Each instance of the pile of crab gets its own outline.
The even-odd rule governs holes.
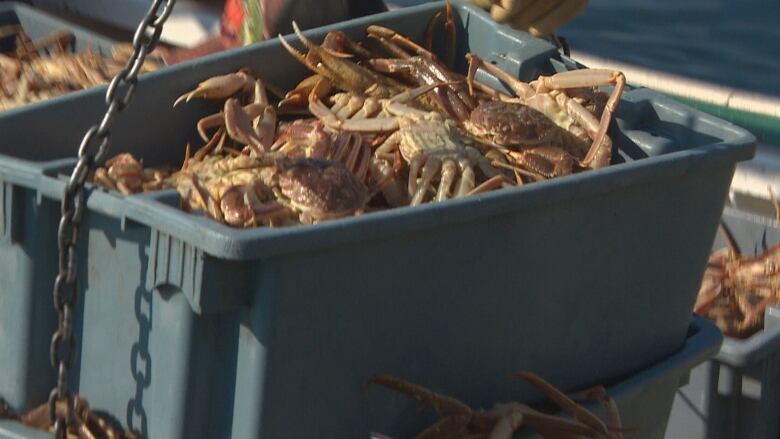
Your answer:
[[[751,256],[743,253],[728,226],[722,221],[719,230],[724,235],[727,246],[712,253],[708,262],[694,308],[694,312],[713,321],[729,337],[746,338],[763,329],[765,310],[770,306],[780,306],[780,242],[757,255]],[[780,224],[780,207],[770,187],[770,194],[775,206],[777,224]]]
[[[314,73],[286,94],[246,69],[208,79],[175,101],[175,105],[197,99],[222,100],[222,111],[197,121],[197,128],[205,144],[191,155],[189,145],[182,168],[152,187],[175,187],[181,195],[184,210],[204,212],[216,221],[236,227],[276,226],[316,222],[378,210],[458,198],[607,166],[612,156],[612,141],[606,133],[626,82],[622,72],[584,69],[540,77],[527,84],[473,54],[466,55],[470,67],[465,75],[452,70],[454,46],[450,43],[444,61],[431,52],[432,38],[430,30],[423,46],[389,28],[373,25],[367,28],[368,38],[358,43],[340,32],[328,33],[321,45],[305,37],[293,23],[298,38],[305,48],[301,51],[279,36],[287,51]],[[500,79],[515,92],[511,95],[474,80],[479,69]],[[132,160],[138,171],[127,174],[138,184],[138,175],[151,175],[133,157],[124,157],[122,167]],[[454,43],[452,12],[449,7],[433,19],[445,17],[449,40]],[[124,176],[122,172],[113,172],[116,178],[104,179],[105,186],[118,186]],[[614,85],[611,96],[595,90],[601,85]],[[110,166],[97,171],[105,177],[113,173]]]
[[[115,74],[123,69],[130,53],[127,45],[117,45],[111,57],[105,57],[90,48],[79,53],[73,51],[75,39],[73,33],[66,31],[58,31],[33,41],[20,25],[0,26],[0,40],[12,39],[11,49],[0,54],[0,112],[30,103],[47,99],[109,82]],[[156,70],[161,65],[152,59],[143,65],[141,72]]]

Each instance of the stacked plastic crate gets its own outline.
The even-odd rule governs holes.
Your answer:
[[[534,370],[562,388],[573,390],[606,383],[622,410],[625,426],[638,428],[638,438],[662,438],[675,390],[691,368],[714,354],[722,339],[712,325],[691,317],[691,309],[736,162],[752,157],[755,139],[744,130],[644,89],[626,90],[610,132],[615,148],[613,167],[453,201],[371,214],[306,227],[238,230],[180,210],[176,191],[125,196],[91,187],[84,220],[79,272],[82,293],[76,315],[78,354],[70,375],[73,388],[142,437],[311,437],[365,437],[371,429],[404,436],[426,421],[407,416],[413,405],[363,392],[363,384],[373,372],[391,373],[457,396],[475,407],[489,407],[496,401],[531,400],[538,396],[527,387],[507,385],[505,374],[519,369]],[[0,393],[19,411],[45,401],[54,376],[48,361],[49,340],[55,321],[50,296],[56,261],[53,251],[59,203],[80,136],[103,113],[103,87],[0,114],[1,262],[3,280],[0,355],[10,370],[0,380]],[[205,78],[247,67],[284,88],[308,74],[275,40],[171,67],[142,77],[135,100],[115,122],[113,149],[131,151],[150,165],[179,162],[182,145],[196,138],[192,121],[216,110],[207,102],[172,108],[175,97]],[[496,25],[483,11],[456,1],[460,57],[470,50],[522,79],[577,67],[547,42]],[[419,39],[442,1],[312,30],[308,35],[317,41],[336,28],[361,39],[368,24],[380,23]],[[34,437],[33,431],[3,420],[0,434]]]

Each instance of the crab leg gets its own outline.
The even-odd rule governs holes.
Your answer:
[[[464,432],[470,420],[472,411],[467,405],[454,398],[434,392],[423,387],[398,378],[386,375],[374,375],[369,380],[369,384],[378,384],[400,392],[426,404],[445,417],[418,435],[414,439],[452,438]]]
[[[342,53],[348,53],[348,51],[362,59],[368,59],[373,57],[373,55],[370,51],[363,47],[358,43],[352,40],[342,31],[332,31],[327,34],[324,39],[322,44],[323,48]]]
[[[357,119],[359,120],[350,119],[344,120],[339,118],[334,112],[315,97],[309,104],[309,108],[312,114],[317,117],[328,127],[335,130],[339,130],[361,132],[390,132],[398,129],[398,121],[394,118]]]
[[[438,11],[429,22],[425,33],[426,49],[430,52],[433,46],[433,33],[436,26],[442,17],[446,17],[444,24],[445,34],[445,63],[452,70],[455,61],[456,39],[456,33],[452,6],[449,0],[445,1],[445,11]]]
[[[501,175],[495,175],[470,191],[465,195],[469,196],[490,191],[498,188],[503,186],[505,182],[505,178]]]
[[[469,62],[469,67],[467,80],[470,84],[475,82],[475,76],[476,72],[480,67],[506,84],[522,99],[527,99],[536,94],[534,88],[529,84],[519,80],[491,63],[487,63],[473,53],[470,53],[465,56]]]
[[[698,294],[696,303],[694,309],[694,313],[700,315],[704,315],[710,308],[721,296],[722,288],[723,288],[721,284],[715,284],[703,291]]]
[[[309,108],[312,114],[319,118],[328,127],[335,130],[353,131],[360,132],[389,132],[397,130],[399,126],[398,121],[395,117],[388,117],[368,119],[342,119],[315,96],[310,94]],[[412,110],[396,108],[393,104],[399,104],[414,99],[436,87],[449,83],[438,83],[440,84],[427,85],[403,92],[398,94],[388,101],[387,108],[392,113],[394,108],[399,113],[412,111]],[[424,115],[428,113],[421,110],[414,110]]]
[[[375,157],[382,157],[392,153],[398,150],[399,145],[401,137],[400,138],[400,133],[396,131],[391,134],[375,151]],[[391,159],[393,157],[388,157]]]
[[[372,160],[369,168],[372,180],[377,182],[374,189],[372,189],[372,193],[381,191],[385,199],[390,205],[395,207],[409,205],[409,195],[403,189],[395,177],[396,173],[394,169],[385,160],[379,159]],[[398,157],[396,163],[400,163],[401,159]]]
[[[537,375],[533,373],[525,371],[514,373],[514,377],[518,377],[528,382],[542,392],[565,411],[573,415],[577,419],[597,432],[604,435],[609,434],[606,425],[597,417],[579,405],[566,395],[548,382]]]
[[[253,128],[249,118],[235,98],[231,98],[226,101],[224,106],[225,124],[228,135],[235,140],[250,147],[254,153],[258,155],[267,150],[270,145],[265,145],[263,141]]]
[[[206,99],[223,99],[232,96],[241,91],[249,91],[252,83],[253,85],[253,78],[247,73],[243,71],[214,77],[200,83],[195,89],[180,96],[174,103],[174,107],[182,102],[188,102],[193,99],[199,98]]]
[[[457,198],[465,196],[472,190],[475,188],[475,179],[474,171],[470,162],[468,159],[463,158],[459,162],[461,170],[461,176],[458,189],[455,196]]]
[[[604,85],[613,85],[614,88],[607,102],[599,122],[594,125],[595,117],[584,126],[593,140],[593,144],[582,162],[587,167],[599,154],[603,154],[603,150],[607,148],[605,144],[607,136],[607,131],[624,89],[626,80],[623,72],[600,69],[584,69],[558,73],[548,77],[541,77],[536,81],[537,87],[537,93],[543,93],[550,89],[562,89],[599,86]],[[597,162],[597,167],[605,165]],[[611,150],[611,141],[609,147]]]
[[[431,186],[432,181],[438,173],[442,165],[442,163],[440,159],[436,157],[428,157],[425,161],[422,171],[421,181],[414,192],[410,205],[414,206],[422,203],[428,190]],[[410,193],[412,193],[413,179],[416,179],[416,174],[414,174],[410,171],[409,177],[410,181],[409,180]]]
[[[368,62],[375,70],[385,73],[392,73],[401,72],[413,78],[420,84],[433,84],[439,82],[445,82],[451,79],[440,71],[437,71],[422,58],[418,57],[413,57],[406,59],[373,59]],[[461,120],[467,118],[471,108],[473,108],[474,103],[471,97],[466,95],[466,88],[458,87],[454,90],[448,87],[437,87],[432,92],[440,107],[454,118]]]
[[[409,176],[407,186],[408,193],[412,195],[416,194],[418,190],[418,184],[417,180],[420,170],[423,166],[425,162],[426,158],[422,155],[418,155],[411,160],[409,164]],[[411,201],[414,202],[414,199]]]
[[[292,90],[285,95],[278,105],[279,108],[301,106],[306,105],[308,101],[308,96],[315,90],[317,90],[317,94],[321,99],[328,95],[331,87],[330,82],[319,74],[315,74],[306,78],[302,81]]]
[[[225,116],[223,111],[200,119],[197,123],[197,130],[200,136],[204,141],[208,141],[209,137],[206,130],[217,127],[223,127],[225,124]],[[254,119],[262,115],[266,109],[267,105],[256,103],[252,103],[243,107],[243,110],[250,119]]]
[[[406,88],[399,83],[363,67],[349,60],[337,57],[327,51],[304,36],[294,20],[293,27],[298,39],[309,49],[309,54],[305,55],[291,46],[280,34],[279,37],[282,44],[294,57],[314,71],[329,79],[335,85],[343,90],[360,93],[366,93],[371,89],[374,97],[389,97]],[[309,60],[310,56],[318,61]]]
[[[571,437],[572,435],[592,437],[594,432],[591,428],[578,422],[571,421],[553,416],[544,414],[534,410],[529,407],[518,405],[510,412],[499,420],[491,431],[488,439],[511,439],[516,431],[521,427],[525,425],[529,425],[541,433],[544,433],[544,437]]]
[[[451,159],[448,159],[443,162],[440,183],[437,192],[436,201],[443,201],[450,198],[450,193],[451,187],[454,182],[457,172],[457,163]]]
[[[608,428],[613,432],[615,432],[616,439],[622,439],[621,431],[627,431],[622,428],[622,421],[615,400],[609,396],[607,390],[602,386],[596,386],[570,395],[571,398],[575,400],[591,400],[599,402],[606,410],[609,420],[610,425]]]
[[[274,141],[276,135],[277,119],[275,110],[272,105],[267,105],[263,113],[263,117],[260,119],[255,119],[254,128],[261,145],[263,146],[264,150],[269,150]]]

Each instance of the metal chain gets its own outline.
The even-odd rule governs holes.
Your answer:
[[[101,162],[110,146],[110,130],[116,116],[130,103],[136,90],[138,75],[147,55],[152,51],[159,40],[165,22],[171,13],[176,0],[155,0],[135,32],[133,39],[133,52],[124,68],[113,78],[108,87],[105,102],[108,107],[100,123],[91,127],[85,135],[78,149],[78,161],[65,188],[61,205],[61,218],[58,229],[59,269],[53,288],[53,301],[59,317],[59,324],[51,339],[50,354],[51,365],[57,372],[57,385],[51,392],[48,400],[50,421],[53,425],[56,439],[65,439],[68,426],[73,422],[74,397],[69,390],[67,384],[68,372],[75,357],[76,345],[72,324],[73,314],[78,297],[77,274],[77,244],[80,226],[85,206],[84,185],[89,174],[96,164]],[[120,86],[127,86],[122,96],[119,92]],[[64,410],[58,408],[59,403],[64,403]]]

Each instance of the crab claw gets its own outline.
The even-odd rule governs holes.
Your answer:
[[[261,139],[253,128],[249,117],[235,98],[230,98],[225,103],[224,107],[225,125],[229,136],[235,140],[250,147],[255,153],[259,154],[263,152],[267,149]]]
[[[198,84],[196,89],[181,95],[174,103],[174,107],[183,101],[188,102],[192,99],[198,98],[207,99],[223,99],[231,96],[243,90],[251,89],[254,82],[254,78],[243,70],[239,72],[212,77]]]

